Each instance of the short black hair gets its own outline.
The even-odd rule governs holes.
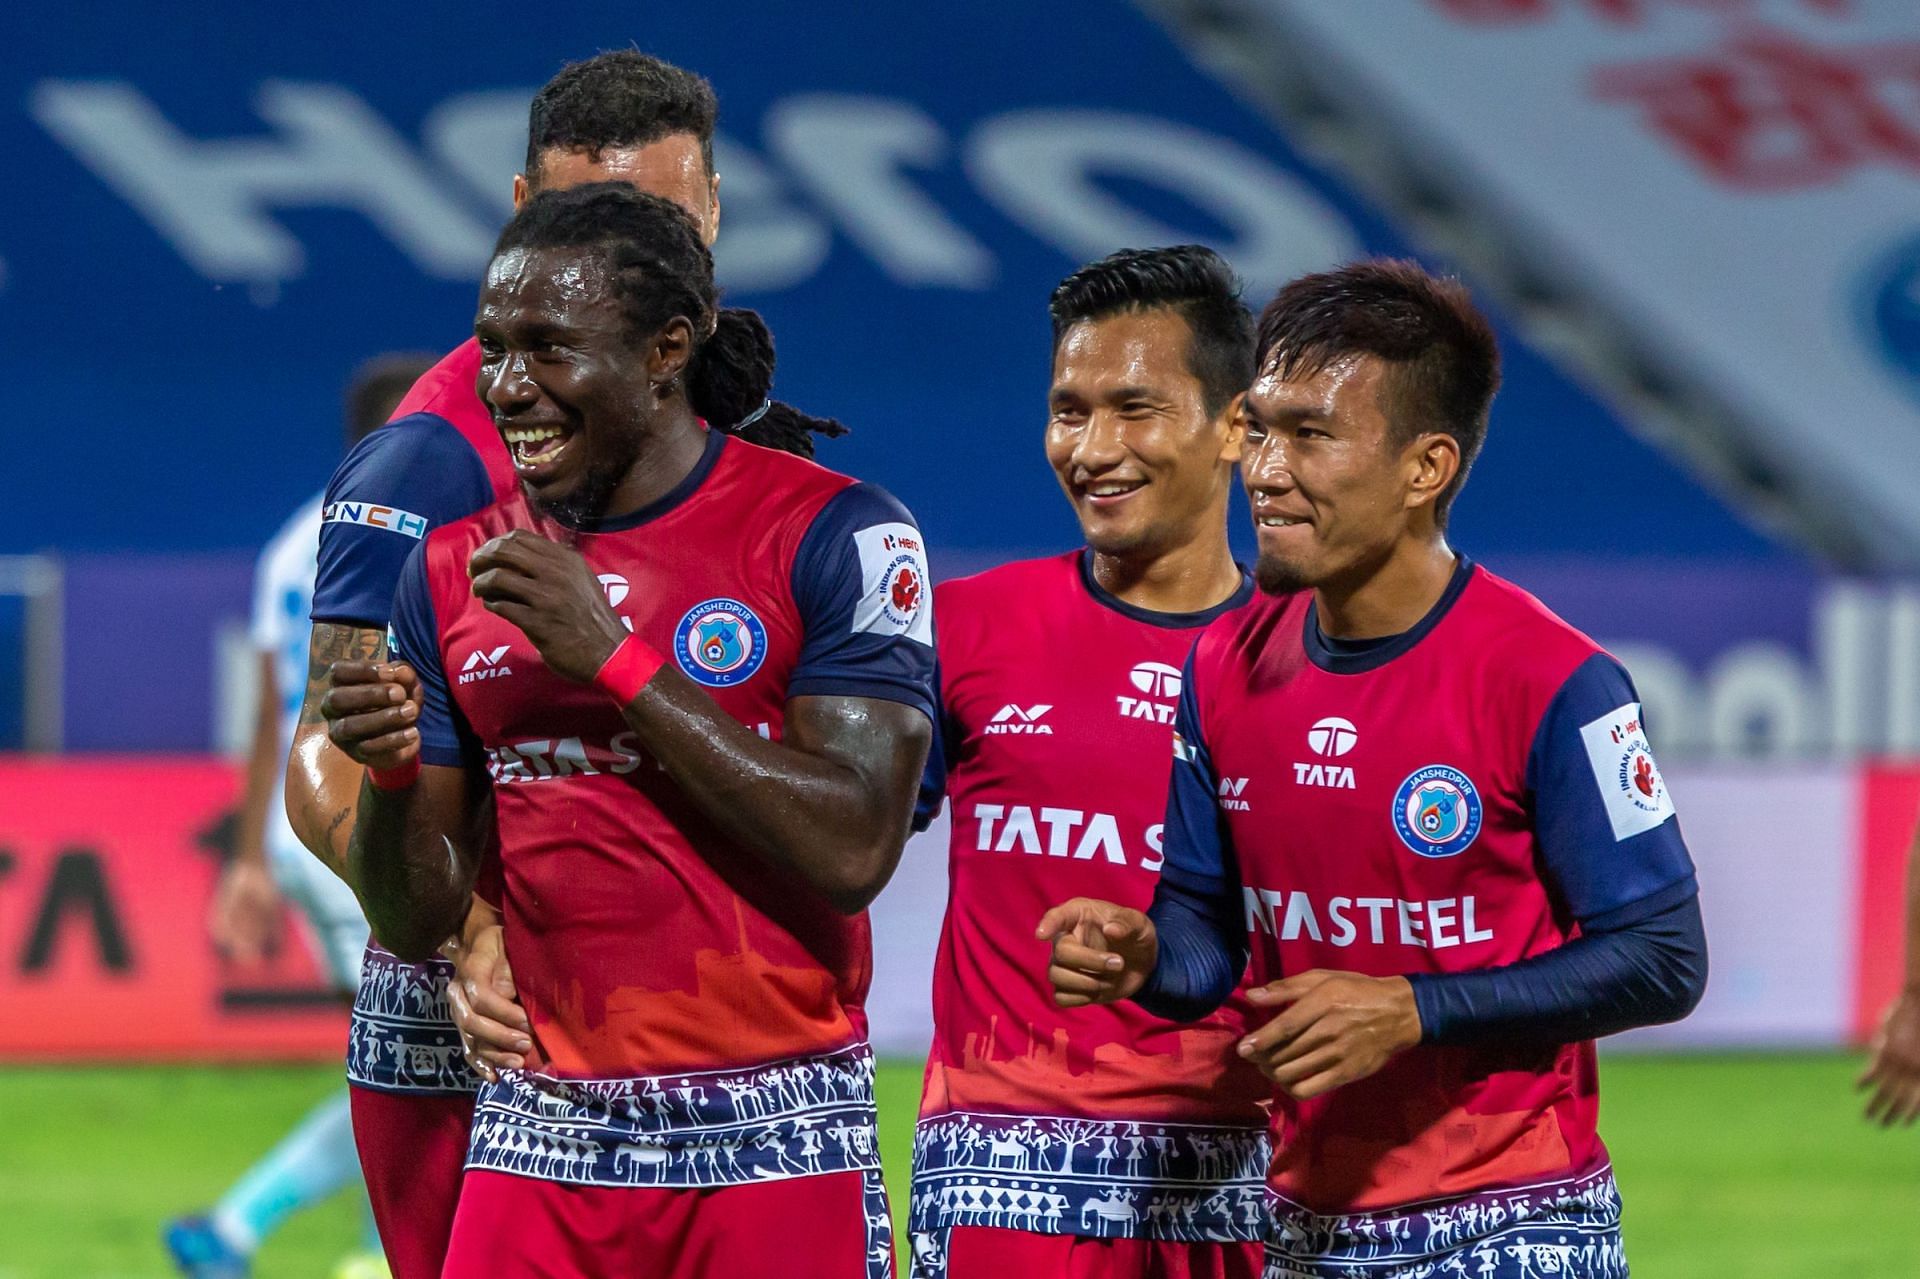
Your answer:
[[[436,362],[435,357],[422,353],[385,353],[371,358],[356,367],[345,396],[345,438],[349,448],[389,420],[410,389]]]
[[[1500,359],[1495,332],[1459,279],[1434,275],[1409,260],[1373,259],[1302,277],[1284,286],[1261,314],[1256,367],[1287,379],[1310,377],[1347,355],[1372,355],[1389,365],[1380,407],[1388,420],[1391,444],[1403,445],[1426,433],[1446,433],[1458,441],[1461,471],[1435,502],[1435,515],[1444,528],[1448,512],[1484,442],[1491,403],[1500,382]]]
[[[1241,285],[1230,266],[1214,250],[1191,244],[1151,249],[1123,249],[1073,272],[1054,289],[1049,304],[1055,353],[1067,331],[1076,324],[1104,319],[1119,313],[1169,309],[1185,318],[1191,334],[1187,358],[1188,370],[1201,382],[1206,412],[1215,416],[1250,385],[1254,372],[1252,315],[1241,299]]]
[[[753,310],[719,307],[711,255],[689,215],[679,205],[617,181],[539,192],[525,202],[501,232],[493,256],[515,249],[588,248],[603,254],[633,337],[642,340],[676,316],[684,316],[693,327],[696,349],[685,374],[688,403],[710,426],[758,444],[807,457],[813,456],[812,434],[836,437],[847,432],[836,420],[812,417],[769,397],[775,368],[774,342],[762,318]]]
[[[538,188],[540,157],[549,150],[586,151],[596,162],[605,149],[640,146],[683,133],[698,138],[709,177],[713,172],[713,139],[719,107],[712,86],[704,77],[632,48],[603,53],[565,66],[535,95],[530,108],[525,176],[530,184]]]

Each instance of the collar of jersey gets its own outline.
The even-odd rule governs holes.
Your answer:
[[[633,529],[665,515],[686,501],[701,485],[716,465],[728,438],[725,432],[708,428],[702,454],[690,472],[669,492],[631,512],[617,517],[593,518],[572,522],[553,516],[556,521],[578,532],[601,534]]]
[[[1303,624],[1303,645],[1308,658],[1320,669],[1336,674],[1355,674],[1377,669],[1409,651],[1428,635],[1449,611],[1464,590],[1474,570],[1474,564],[1465,554],[1458,554],[1455,569],[1443,594],[1415,626],[1399,634],[1365,640],[1340,640],[1327,636],[1319,626],[1316,603],[1310,601]]]
[[[1130,619],[1168,629],[1188,629],[1207,625],[1220,616],[1248,602],[1252,597],[1254,584],[1245,566],[1238,566],[1242,580],[1234,593],[1221,603],[1207,609],[1193,612],[1163,612],[1146,609],[1126,602],[1099,585],[1092,571],[1092,551],[1084,547],[1076,557],[1082,582],[1095,602]]]

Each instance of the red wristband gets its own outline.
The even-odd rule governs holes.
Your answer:
[[[396,791],[408,789],[415,784],[421,772],[420,758],[416,756],[403,764],[390,769],[369,768],[367,774],[369,782],[377,789],[384,791]]]
[[[665,658],[635,635],[630,634],[619,644],[594,677],[593,683],[623,708],[633,701],[640,691],[665,664]]]

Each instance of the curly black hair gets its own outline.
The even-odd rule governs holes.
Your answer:
[[[525,177],[537,189],[541,155],[550,150],[584,151],[597,162],[606,148],[641,146],[679,133],[698,137],[709,177],[713,172],[713,139],[718,113],[718,102],[710,83],[699,75],[633,49],[610,51],[566,66],[537,93],[530,107]]]
[[[775,369],[773,337],[754,310],[719,307],[711,256],[686,212],[671,201],[639,191],[626,183],[606,182],[537,193],[520,208],[498,238],[495,256],[516,248],[596,247],[603,252],[632,333],[652,334],[674,316],[685,316],[694,327],[697,346],[685,376],[689,404],[710,426],[764,446],[811,458],[815,433],[832,438],[847,433],[837,420],[813,417],[769,397]]]

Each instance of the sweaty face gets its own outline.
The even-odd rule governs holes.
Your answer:
[[[1086,543],[1100,554],[1128,557],[1161,554],[1197,537],[1208,520],[1221,518],[1234,460],[1238,457],[1238,436],[1227,412],[1213,418],[1207,412],[1202,384],[1187,367],[1191,333],[1185,318],[1172,310],[1153,310],[1075,324],[1063,335],[1055,355],[1045,444],[1047,456],[1078,517]]]
[[[1276,594],[1331,585],[1363,576],[1390,553],[1409,523],[1408,485],[1412,472],[1405,450],[1392,447],[1379,393],[1386,365],[1370,355],[1342,358],[1310,376],[1282,380],[1272,363],[1257,376],[1241,408],[1247,432],[1243,473],[1259,542],[1255,577],[1262,590]]]
[[[596,515],[637,458],[655,403],[643,350],[629,332],[600,250],[591,248],[513,249],[495,258],[488,269],[474,326],[483,354],[477,389],[509,448],[519,478],[534,500],[545,508],[578,517]]]
[[[537,178],[540,188],[555,190],[606,181],[626,182],[640,191],[673,201],[691,216],[705,244],[711,246],[717,234],[719,214],[717,177],[709,173],[697,136],[682,133],[671,135],[637,147],[602,149],[597,159],[587,150],[552,149],[541,154]],[[529,192],[522,178],[515,185],[516,208]]]

